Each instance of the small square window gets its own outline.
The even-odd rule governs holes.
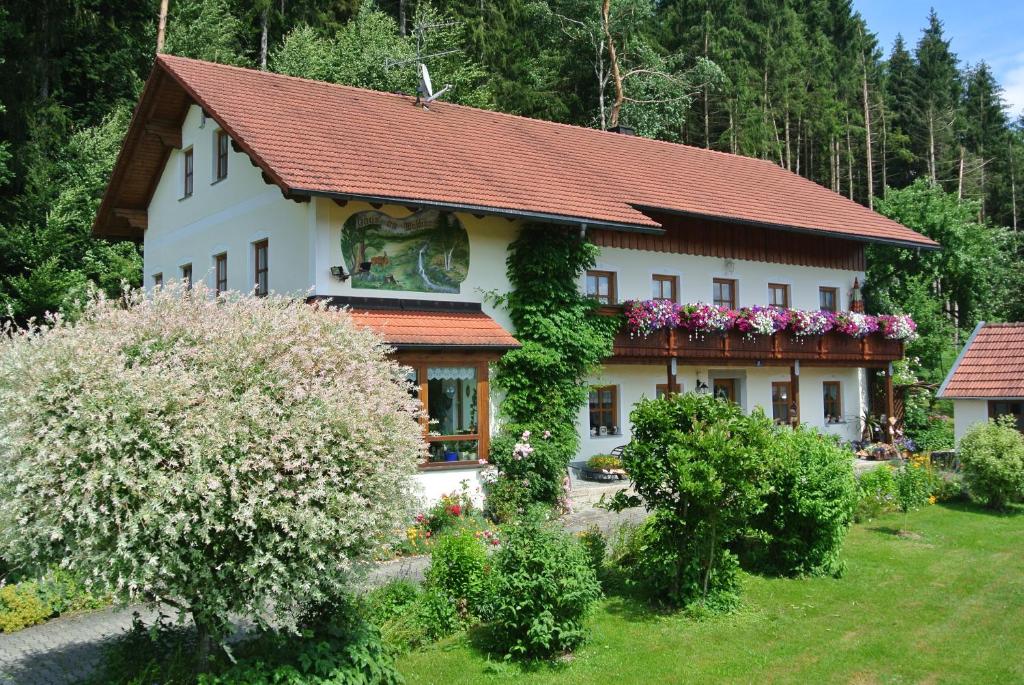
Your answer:
[[[716,306],[720,306],[735,309],[737,305],[737,281],[734,279],[727,279],[715,278],[713,281],[713,302]]]
[[[610,305],[616,304],[616,273],[608,271],[598,271],[592,270],[587,272],[586,279],[586,294],[591,297],[595,298],[599,303]]]
[[[671,302],[677,302],[678,284],[678,276],[656,274],[652,276],[652,298],[655,299],[667,300]]]
[[[786,308],[790,307],[790,286],[787,284],[781,284],[771,283],[768,285],[769,299],[769,305],[773,306]]]
[[[832,287],[820,287],[819,292],[820,310],[825,311],[834,312],[838,311],[838,288]]]

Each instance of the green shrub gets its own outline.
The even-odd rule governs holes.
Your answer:
[[[395,580],[373,590],[366,597],[366,608],[369,620],[380,626],[408,612],[409,607],[415,604],[421,592],[419,586],[409,581],[401,580]]]
[[[488,614],[497,650],[509,655],[524,658],[542,658],[574,648],[585,639],[584,619],[602,594],[587,552],[566,533],[535,521],[525,521],[510,526],[495,557],[495,588]]]
[[[489,518],[498,523],[509,523],[523,514],[531,502],[530,487],[522,481],[502,474],[484,485],[485,501],[485,510]]]
[[[735,403],[693,393],[639,402],[631,414],[633,438],[622,454],[638,497],[618,493],[612,504],[617,509],[643,504],[655,514],[643,528],[643,553],[634,558],[634,566],[625,570],[647,586],[648,593],[663,603],[680,606],[699,601],[716,609],[734,604],[738,589],[735,557],[726,547],[748,528],[752,516],[761,510],[768,485],[765,477],[769,454],[778,431],[759,409],[747,417]]]
[[[151,626],[144,625],[136,612],[133,616],[131,628],[103,646],[101,659],[96,669],[85,681],[85,685],[146,685],[150,683],[177,684],[191,684],[195,682],[195,654],[197,646],[195,631],[188,627],[169,623],[163,615]]]
[[[50,570],[44,575],[39,584],[40,596],[49,607],[54,615],[61,615],[69,612],[96,609],[109,604],[109,598],[105,595],[92,592],[73,574],[63,569],[55,568]]]
[[[0,588],[0,632],[11,633],[43,622],[53,613],[51,609],[42,598],[38,582],[32,581],[25,581],[20,583],[12,584]]]
[[[849,452],[839,446],[835,440],[812,429],[799,427],[793,430],[781,431],[777,437],[770,458],[770,467],[767,477],[770,489],[765,498],[765,508],[751,520],[751,524],[761,535],[744,546],[744,560],[758,570],[780,575],[821,574],[837,574],[840,570],[839,553],[852,519],[857,497],[857,490]]]
[[[520,495],[525,503],[538,502],[553,505],[559,503],[565,496],[563,486],[569,462],[575,454],[578,438],[575,425],[549,430],[543,426],[515,424],[509,424],[491,442],[491,462],[498,468],[500,475],[499,480],[509,480],[521,485],[525,491]]]
[[[591,566],[599,577],[604,567],[605,560],[607,555],[607,542],[601,530],[595,525],[591,525],[588,529],[578,534],[578,540],[589,558]]]
[[[586,466],[593,470],[623,470],[623,463],[620,458],[610,455],[595,455],[586,462]]]
[[[435,543],[431,557],[431,564],[426,573],[426,585],[446,596],[455,606],[461,616],[477,615],[486,598],[489,581],[489,558],[485,543],[476,537],[472,532],[463,531],[458,533],[443,536]]]
[[[1002,417],[970,429],[960,441],[959,456],[965,482],[971,497],[992,508],[1000,509],[1024,496],[1024,435],[1017,431],[1012,417]]]
[[[948,450],[953,448],[955,443],[954,432],[954,423],[951,417],[940,415],[931,415],[926,424],[911,435],[919,450],[928,452],[940,450]]]
[[[461,629],[462,621],[452,600],[445,594],[435,589],[421,590],[417,585],[404,581],[396,581],[375,590],[368,595],[366,602],[368,618],[379,627],[384,644],[393,652],[404,652],[449,635]]]
[[[897,487],[893,469],[889,465],[885,464],[861,474],[858,479],[857,490],[858,498],[854,516],[856,521],[861,522],[874,519],[881,515],[895,510],[898,505],[897,500]]]
[[[899,510],[905,513],[915,510],[929,503],[935,484],[935,478],[930,468],[930,464],[927,457],[916,457],[904,462],[894,472],[896,487],[896,500]]]

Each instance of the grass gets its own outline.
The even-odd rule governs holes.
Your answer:
[[[485,682],[632,684],[709,682],[778,683],[1024,683],[1024,511],[999,516],[967,505],[936,505],[910,515],[909,523],[915,537],[896,536],[903,515],[891,515],[853,528],[845,545],[846,574],[841,578],[781,579],[744,576],[743,607],[735,614],[694,620],[679,614],[658,616],[630,599],[606,598],[591,620],[592,638],[568,663],[528,668],[482,654],[463,636],[402,657],[398,665],[409,683],[448,685]]]

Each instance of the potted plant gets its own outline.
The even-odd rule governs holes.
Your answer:
[[[606,454],[592,456],[581,470],[581,476],[586,480],[606,482],[621,480],[627,477],[621,458]]]

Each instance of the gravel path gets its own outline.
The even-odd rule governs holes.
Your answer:
[[[0,685],[68,685],[87,677],[98,665],[104,643],[131,627],[133,612],[138,612],[147,626],[157,619],[157,612],[138,606],[125,609],[108,609],[58,618],[41,625],[10,634],[0,634]],[[641,521],[645,515],[642,509],[634,509],[618,514],[594,508],[590,502],[580,504],[577,510],[563,519],[564,526],[571,532],[578,532],[595,525],[608,532],[624,521]],[[409,557],[379,564],[368,574],[365,584],[371,587],[396,579],[422,580],[424,572],[429,563],[429,557]],[[167,607],[164,613],[175,619],[177,610]]]

